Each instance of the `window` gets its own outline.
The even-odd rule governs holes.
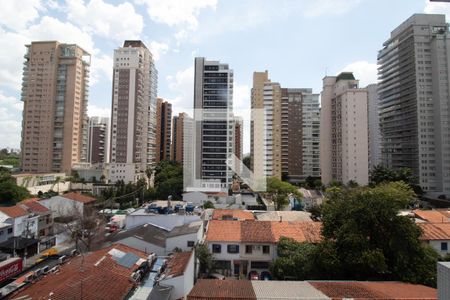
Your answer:
[[[7,234],[11,234],[13,231],[12,227],[11,229],[10,227],[7,232],[9,233]]]
[[[195,245],[194,241],[187,241],[187,247],[194,247],[194,243]]]
[[[2,231],[4,230],[0,231],[0,235],[3,235],[4,232]]]
[[[268,269],[269,267],[269,262],[261,261],[252,261],[251,264],[251,268],[254,269]]]
[[[263,245],[262,250],[263,248],[263,254],[270,254],[270,246],[268,245]]]
[[[212,247],[212,252],[215,253],[221,253],[221,245],[217,244],[213,244]]]
[[[239,253],[239,245],[228,245],[227,248],[227,252],[230,253]]]
[[[245,248],[245,253],[247,254],[251,254],[252,252],[252,246],[250,245],[246,245]]]
[[[448,250],[448,246],[447,242],[441,242],[441,251],[447,251]]]

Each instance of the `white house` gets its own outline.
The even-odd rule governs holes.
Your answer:
[[[19,205],[8,207],[0,207],[0,222],[11,224],[13,227],[13,237],[21,237],[36,238],[38,235],[38,223],[39,215],[35,213],[27,211],[25,208]]]
[[[195,256],[194,251],[191,252],[183,252],[175,253],[172,258],[169,259],[165,272],[161,274],[158,285],[172,287],[169,300],[184,299],[194,286],[194,278],[196,277],[195,264]]]
[[[441,256],[445,256],[450,254],[450,222],[444,222],[440,223],[417,223],[422,230],[422,234],[421,239],[423,242],[427,243],[437,251]]]
[[[292,238],[299,242],[307,242],[316,243],[320,241],[321,237],[320,232],[322,223],[310,222],[261,221],[243,220],[245,221],[229,220],[211,220],[208,225],[205,241],[214,258],[216,267],[221,273],[227,276],[247,277],[251,270],[259,273],[264,271],[268,271],[269,265],[277,256],[276,246],[281,236]]]
[[[94,204],[96,200],[95,198],[90,196],[73,192],[65,194],[56,196],[46,199],[42,199],[38,202],[43,205],[52,211],[54,217],[59,217],[65,215],[72,215],[75,213],[82,215],[85,213],[86,209]]]

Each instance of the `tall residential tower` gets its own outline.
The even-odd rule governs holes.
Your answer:
[[[378,55],[379,73],[379,103],[382,156],[382,161],[384,165],[395,169],[404,167],[412,169],[420,185],[424,191],[450,195],[450,35],[444,15],[437,15],[415,14],[392,31],[390,37],[384,44]]]
[[[22,98],[24,104],[22,128],[21,157],[22,171],[34,173],[57,172],[64,172],[69,175],[73,164],[86,161],[87,139],[87,110],[89,78],[90,54],[78,46],[71,44],[61,44],[55,41],[33,42],[27,46],[23,71]]]
[[[111,164],[110,169],[112,181],[123,180],[128,182],[134,181],[143,176],[147,167],[153,167],[156,159],[156,105],[157,73],[152,55],[142,41],[127,40],[122,47],[114,50],[113,89],[111,119],[111,150],[110,158]]]
[[[171,134],[172,112],[172,106],[169,102],[165,101],[161,98],[157,98],[156,113],[156,123],[157,121],[156,130],[156,162],[164,160],[170,160]]]

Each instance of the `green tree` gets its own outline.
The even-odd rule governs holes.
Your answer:
[[[198,244],[195,250],[196,256],[196,257],[199,261],[199,269],[200,273],[205,274],[207,275],[211,273],[213,268],[213,257],[206,244]]]
[[[379,165],[373,168],[370,172],[370,185],[374,186],[381,183],[388,182],[402,181],[406,183],[413,189],[415,193],[419,195],[423,193],[422,189],[420,187],[417,183],[418,182],[417,178],[413,175],[412,170],[408,168],[393,169]]]
[[[203,208],[206,209],[213,209],[215,208],[214,204],[210,201],[207,201],[203,204]]]
[[[168,195],[172,195],[173,199],[176,200],[182,199],[183,185],[183,169],[181,164],[177,162],[173,161],[160,161],[155,168],[155,179],[154,183],[157,197],[160,199],[167,199]]]
[[[18,186],[8,170],[0,167],[0,205],[5,206],[13,205],[18,202],[26,198],[30,197],[30,194],[26,188],[21,186]]]
[[[251,159],[250,155],[245,155],[243,158],[243,164],[249,169],[251,169]]]
[[[287,182],[281,180],[275,177],[269,177],[267,180],[267,189],[266,194],[268,194],[270,198],[274,201],[277,210],[280,210],[289,203],[288,196],[291,195],[297,198],[297,199],[301,199],[302,195],[299,191],[297,187]]]
[[[437,255],[429,246],[423,245],[419,239],[422,231],[410,218],[398,215],[398,211],[407,206],[415,199],[415,195],[411,188],[404,182],[382,183],[372,188],[367,187],[363,188],[345,189],[336,187],[331,191],[327,191],[327,200],[323,205],[322,217],[323,223],[322,233],[325,239],[335,251],[332,256],[337,256],[340,263],[342,274],[347,278],[364,280],[374,278],[406,281],[431,285],[435,284],[435,264],[437,260]],[[314,261],[321,261],[320,255]]]

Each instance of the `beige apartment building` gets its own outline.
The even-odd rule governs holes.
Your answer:
[[[172,106],[169,102],[165,101],[161,98],[157,98],[156,111],[156,163],[157,163],[163,160],[170,160],[171,134],[172,112]]]
[[[63,172],[70,175],[72,165],[76,163],[86,161],[87,157],[87,110],[89,78],[90,54],[77,45],[71,44],[62,44],[56,41],[43,41],[41,42],[33,42],[27,46],[23,71],[23,80],[21,97],[24,104],[22,128],[21,156],[22,171],[32,173],[40,173]]]
[[[173,117],[172,125],[172,134],[171,155],[171,159],[180,163],[183,163],[184,155],[183,156],[184,150],[184,128],[185,128],[184,124],[188,115],[185,113],[179,113],[179,115]]]
[[[350,72],[343,72],[337,76],[326,76],[323,80],[323,88],[321,96],[320,148],[320,162],[322,181],[325,185],[334,180],[347,184],[351,179],[361,185],[368,185],[368,127],[367,108],[368,94],[367,89],[358,88],[359,83]]]
[[[119,180],[127,182],[133,182],[145,176],[146,167],[153,167],[156,160],[156,108],[157,74],[152,54],[141,40],[126,40],[122,47],[115,49],[114,54],[113,87],[111,121],[110,168],[110,178],[112,182]]]
[[[272,176],[285,179],[292,182],[300,182],[309,176],[320,177],[319,158],[319,94],[312,94],[312,89],[298,88],[282,88],[279,83],[272,82],[268,77],[268,71],[263,72],[254,72],[253,79],[253,86],[251,94],[252,117],[251,126],[251,167],[256,178]]]

